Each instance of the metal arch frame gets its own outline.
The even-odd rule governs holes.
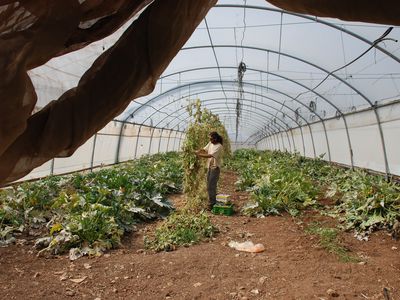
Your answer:
[[[262,7],[258,6],[246,5],[224,4],[218,4],[213,7],[218,8],[242,8],[268,11],[295,16],[301,18],[313,21],[313,22],[322,24],[345,33],[371,46],[373,45],[373,42],[349,30],[343,28],[334,24],[328,22],[316,17],[313,17],[301,14],[274,8]],[[377,45],[374,46],[374,47],[400,64],[400,59],[384,49]]]
[[[276,136],[278,133],[282,133],[283,132],[278,129],[281,127],[286,134],[290,148],[291,149],[292,148],[287,130],[285,130],[283,126],[273,126],[279,131],[274,131],[274,138],[276,139],[276,143],[279,144],[279,150],[280,148],[279,138]],[[229,109],[226,109],[226,107],[222,106],[218,107],[216,107],[212,109],[213,112],[217,111],[222,112],[229,112]],[[265,117],[265,116],[258,113],[255,114],[259,116],[258,118],[261,122]],[[254,113],[256,112],[246,109],[243,110],[246,112],[250,113]],[[233,115],[228,113],[226,114],[219,113],[219,115],[233,116]],[[284,137],[280,136],[282,140],[282,144],[284,144],[283,138]],[[263,129],[262,125],[261,127],[257,127],[261,130]],[[259,124],[258,122],[254,124]],[[248,106],[250,105],[246,105],[244,106]],[[223,99],[225,98],[220,98]]]
[[[335,110],[340,112],[343,116],[348,141],[350,140],[349,135],[348,127],[344,115],[339,108],[325,97],[317,92],[302,84],[297,81],[287,77],[277,74],[273,72],[256,69],[247,67],[248,70],[250,70],[265,74],[269,74],[289,81],[302,87],[310,92],[314,93],[314,94],[322,99],[334,108]],[[194,68],[181,71],[172,73],[166,75],[159,78],[162,79],[179,74],[194,71],[209,69],[214,69],[218,67],[200,67],[198,68]],[[325,120],[318,115],[313,112],[314,114],[318,116],[324,128],[324,133],[327,141],[328,139],[326,131]],[[237,69],[237,67],[229,66],[221,66],[218,68],[222,69],[226,68],[227,69]],[[327,143],[329,161],[331,161],[330,154],[330,147],[328,141]],[[349,148],[350,154],[352,150],[351,143],[349,143]],[[303,105],[301,101],[300,103],[296,98],[295,101]],[[311,110],[307,105],[307,109],[311,112]]]
[[[213,7],[220,8],[244,8],[276,12],[278,13],[292,15],[301,18],[307,19],[324,25],[335,29],[345,33],[351,36],[372,46],[374,43],[353,32],[338,26],[325,21],[321,19],[316,17],[312,17],[300,14],[282,10],[273,8],[255,6],[247,5],[222,4],[218,4]],[[375,105],[368,103],[373,107],[376,118],[381,140],[381,144],[384,157],[386,176],[390,174],[385,141],[382,128],[379,114]],[[377,45],[374,46],[374,47],[394,60],[398,63],[400,63],[400,59],[384,49]],[[351,150],[351,162],[353,168],[353,154]],[[344,115],[342,114],[342,115],[344,119]]]
[[[362,98],[372,107],[373,105],[372,101],[360,91],[352,85],[345,80],[344,80],[333,73],[331,75],[329,71],[322,67],[306,60],[290,54],[280,51],[258,47],[251,46],[229,45],[214,45],[213,48],[239,48],[252,50],[265,52],[283,56],[288,57],[295,60],[311,66],[320,70],[328,74],[336,79],[341,82],[355,92]],[[210,48],[212,46],[204,45],[195,46],[187,47],[182,48],[181,51]]]
[[[210,47],[219,48],[236,48],[249,49],[258,51],[269,52],[280,55],[286,56],[290,58],[301,62],[314,67],[328,74],[330,72],[315,64],[300,58],[278,51],[256,47],[245,46],[229,45],[214,45],[210,46],[198,46],[182,48],[181,50],[188,50],[210,48]],[[349,148],[350,156],[351,166],[354,167],[353,153],[348,129],[347,122],[342,111],[324,97],[318,94],[318,95],[338,111],[343,117],[345,124],[346,131]],[[372,106],[372,102],[364,95],[349,83],[334,74],[330,74],[335,78],[354,91],[358,94]],[[166,94],[176,89],[171,89],[154,97],[150,99],[146,102],[147,104],[151,102],[162,95]],[[382,132],[379,116],[377,116],[378,125],[380,130],[381,136],[381,140],[383,140],[383,130]],[[309,107],[305,105],[301,102],[294,98],[289,97],[305,107],[312,112]],[[385,160],[387,166],[387,159],[385,145],[383,144]],[[314,140],[313,143],[313,151],[315,157],[315,151]],[[292,82],[304,87],[304,86],[292,80]],[[322,122],[324,120],[317,114],[316,114]],[[310,129],[310,133],[313,141],[311,127]],[[134,114],[140,107],[139,108],[130,114]],[[183,72],[178,72],[174,74],[180,74]],[[161,78],[165,78],[168,76],[164,76]],[[273,75],[278,75],[276,74],[270,73]],[[310,91],[312,89],[306,88]]]
[[[276,12],[278,13],[292,15],[297,17],[306,19],[311,20],[317,23],[320,23],[350,35],[370,45],[374,44],[373,43],[355,33],[320,19],[315,18],[295,13],[293,13],[277,9],[264,7],[260,7],[247,5],[216,5],[215,7],[245,8],[261,10]],[[385,162],[386,170],[387,175],[389,170],[387,158],[386,149],[383,133],[380,120],[379,115],[376,109],[374,111],[376,116],[381,138],[381,145],[382,145]],[[400,59],[396,57],[382,48],[375,44],[375,48],[379,50],[383,53],[395,60],[395,61],[400,62]],[[358,94],[368,101],[368,99],[358,91],[353,88]],[[351,161],[353,166],[353,156],[351,150]],[[347,82],[343,81],[347,86],[352,87]],[[374,106],[371,101],[369,103],[373,108]],[[285,53],[279,52],[278,55]],[[268,51],[273,52],[272,49]],[[344,119],[344,115],[342,114],[342,115]]]
[[[376,117],[378,129],[380,134],[381,143],[384,159],[386,171],[387,176],[389,173],[389,169],[385,142],[382,128],[379,115],[376,109],[376,107],[369,98],[368,98],[362,93],[357,89],[346,81],[342,79],[334,74],[331,74],[331,76],[340,81],[349,88],[354,91],[363,99],[373,108],[375,107],[374,112]],[[283,52],[269,49],[265,49],[257,47],[244,46],[230,45],[213,45],[212,47],[217,48],[236,48],[249,49],[259,51],[270,52],[278,55],[282,55],[304,63],[308,65],[312,66],[328,74],[331,73],[330,72],[321,67],[303,59],[287,54]],[[352,150],[351,141],[348,130],[347,122],[343,113],[339,110],[338,110],[343,119],[346,124],[345,125],[350,152],[350,156],[351,166],[353,169],[354,165],[353,152]],[[212,46],[196,46],[192,47],[181,48],[183,50],[201,49],[210,47]],[[158,97],[156,96],[148,101],[148,102]]]
[[[284,126],[279,124],[274,124],[277,126],[273,126],[277,129],[278,129],[278,132],[280,132],[279,128],[282,128],[285,132],[287,136],[289,145],[291,146],[290,140],[287,131]],[[250,113],[251,112],[255,113],[260,116],[260,118],[261,120],[267,117],[257,112],[251,111],[246,109],[245,111]],[[279,119],[286,127],[286,128],[290,129],[291,127],[287,124],[281,120]],[[151,148],[151,143],[153,138],[153,134],[154,132],[153,131],[150,140],[149,151]],[[172,127],[180,126],[179,125],[185,120],[180,120],[180,122],[179,122]],[[210,99],[206,100],[201,101],[203,102],[210,102],[214,100],[215,99]],[[273,114],[265,110],[262,110],[262,111],[267,113],[273,116]],[[163,120],[160,120],[156,125],[160,124]],[[184,108],[181,108],[175,111],[176,112],[183,109]],[[217,98],[223,100],[226,98]],[[303,141],[303,149],[304,147],[304,139]],[[262,127],[260,127],[258,128],[262,130]],[[273,120],[271,119],[267,118],[269,120]],[[250,105],[246,105],[244,106],[248,106]],[[227,110],[229,111],[229,107]],[[181,116],[183,114],[182,112]],[[178,117],[174,118],[177,119],[177,118]]]
[[[259,96],[263,98],[271,100],[285,107],[291,111],[293,112],[295,111],[283,103],[279,101],[261,94],[245,91],[245,93]],[[289,115],[287,115],[291,120],[297,124],[301,132],[302,137],[303,149],[303,153],[305,153],[305,147],[304,138],[302,130],[302,126],[294,119]],[[181,96],[181,98],[176,99],[173,101],[168,103],[161,107],[159,108],[162,109],[186,97],[188,97],[192,96],[192,94],[188,94],[187,96],[186,94]],[[196,95],[208,93],[213,92],[220,92],[221,90],[217,89],[219,90],[213,90],[197,93],[195,93]],[[277,109],[266,104],[262,102],[255,101],[256,103],[260,103],[262,105],[267,106],[273,109],[278,111]],[[309,124],[307,120],[302,116],[298,116],[306,123],[308,127],[310,125]],[[152,117],[155,113],[154,111],[152,114],[148,116],[146,120]],[[278,119],[285,124],[279,117],[273,116]],[[246,84],[250,85],[254,85],[255,84],[249,83]],[[227,91],[237,91],[235,90],[224,90]],[[175,120],[176,119],[182,115],[178,115],[180,116],[175,117]],[[292,127],[286,126],[290,129],[292,129]],[[179,118],[181,122],[184,121]],[[157,125],[161,123],[162,119]],[[180,122],[176,124],[180,125]],[[326,145],[329,145],[328,141]],[[182,109],[182,108],[177,110],[177,111]],[[294,143],[294,140],[292,136],[293,141]],[[130,117],[132,114],[131,112]]]
[[[199,84],[214,83],[236,83],[233,81],[204,81],[200,82],[197,82],[178,86],[171,89],[148,100],[147,103],[152,102],[156,99],[167,94],[171,93],[173,91],[188,87]],[[310,108],[306,105],[300,101],[280,91],[269,87],[268,89],[272,90],[289,98],[295,101],[301,105],[305,107],[312,112]],[[307,120],[303,118],[303,119],[309,128],[313,149],[314,157],[316,157],[315,145],[314,140],[313,133],[310,125]],[[255,83],[244,82],[244,84],[264,89],[265,87],[261,85],[253,84]],[[291,110],[289,107],[278,101],[272,98],[265,97],[264,95],[258,95],[262,97],[269,99],[282,105]],[[138,107],[134,112],[129,113],[129,117],[133,115],[142,108]],[[327,144],[329,150],[329,144],[328,140],[327,135],[325,135]],[[323,120],[317,113],[313,112],[320,119],[322,123]],[[161,109],[169,105],[167,104],[163,106],[162,105]],[[152,113],[146,120],[153,115]],[[302,127],[296,122],[300,128]],[[303,153],[305,153],[305,149],[303,149]],[[174,101],[170,103],[177,102]],[[303,145],[304,148],[304,142]],[[198,94],[200,93],[195,93]]]
[[[280,102],[272,98],[267,97],[264,95],[259,94],[250,92],[245,92],[245,94],[256,95],[266,99],[272,100],[272,101],[277,103],[286,107],[293,112],[295,111],[291,109],[291,108]],[[287,115],[293,122],[297,124],[301,132],[302,137],[303,151],[305,154],[305,146],[303,134],[302,130],[302,126],[294,119],[289,115]],[[250,100],[261,105],[266,106],[275,110],[278,111],[277,109],[263,102],[256,101]],[[189,95],[185,95],[180,98],[179,98],[174,101],[163,106],[162,108],[167,106],[175,102],[179,101],[187,96],[189,97],[193,95],[190,94]],[[293,128],[289,126],[284,122],[283,122],[281,118],[275,116],[268,112],[266,112],[270,114],[275,118],[276,118],[284,124],[286,125],[286,126],[289,130],[293,129]],[[209,90],[211,91],[199,92],[201,93],[196,93],[196,95],[209,93],[214,92],[220,92],[220,90]],[[210,99],[202,100],[202,102],[206,102],[214,100],[223,100],[226,98],[214,98]],[[302,116],[299,118],[303,119],[305,123],[309,122]],[[183,113],[175,117],[175,119],[178,119]],[[182,120],[179,120],[181,121],[177,123],[177,125],[181,125]],[[292,134],[292,139],[294,146],[295,144],[294,139]],[[183,109],[184,108],[181,108],[175,111],[176,112]],[[225,91],[236,91],[234,90],[229,90],[225,89]],[[245,99],[243,100],[249,101],[249,99]],[[175,120],[171,120],[172,123]],[[269,121],[272,120],[268,118]],[[159,123],[156,124],[160,124],[161,120]]]
[[[183,48],[180,50],[188,50],[210,48],[210,47],[219,48],[236,48],[249,49],[258,51],[269,52],[279,55],[282,55],[301,62],[314,67],[328,74],[331,72],[315,64],[295,56],[278,51],[256,47],[247,46],[227,45],[216,45],[210,46],[206,46],[196,46]],[[352,146],[346,119],[342,111],[331,102],[317,93],[314,93],[317,95],[337,110],[343,118],[344,123],[346,130],[347,139],[349,147],[349,152],[351,164],[352,169],[354,167],[354,163]],[[372,102],[367,97],[354,87],[346,81],[342,79],[334,74],[331,74],[334,78],[341,82],[356,93],[373,107]],[[376,111],[375,112],[380,133],[383,150],[384,154],[385,164],[388,167],[386,151],[383,134],[379,117]],[[155,99],[175,89],[170,89],[170,90],[156,96],[148,100],[146,103],[152,102]],[[309,107],[305,105],[301,102],[294,98],[290,98],[296,101],[305,107],[312,112]],[[298,85],[305,87],[302,85],[293,80],[290,80]],[[316,114],[323,123],[323,119],[317,114]],[[184,72],[177,72],[173,74],[179,74]],[[277,74],[271,73],[271,75],[279,76]],[[314,154],[315,157],[315,148],[313,148]],[[287,79],[286,77],[280,76],[282,78]],[[312,89],[307,88],[308,92]],[[164,76],[161,78],[165,78],[168,76]],[[133,113],[137,112],[135,110]],[[310,130],[311,133],[311,127]],[[313,144],[314,147],[314,141]]]
[[[291,143],[289,137],[287,128],[288,129],[292,128],[287,124],[280,119],[279,120],[283,125],[278,124],[274,124],[275,129],[278,129],[277,133],[278,132],[282,132],[278,128],[282,128],[286,134],[290,148],[291,148]],[[269,121],[273,120],[264,115],[252,110],[247,109],[243,111],[245,111],[250,113],[254,113],[258,116],[260,116],[261,120],[267,119]],[[226,98],[213,98],[211,99],[203,100],[202,103],[209,102],[211,102],[219,104],[220,103],[215,102],[215,100],[223,100]],[[266,110],[260,109],[259,110],[264,112],[274,117],[274,115]],[[221,107],[214,107],[212,108],[208,108],[212,113],[215,109],[219,109]],[[261,131],[265,128],[263,126],[256,128]],[[246,104],[245,107],[250,107],[252,106]],[[180,125],[182,121],[178,122],[177,124]],[[263,104],[266,106],[271,107],[265,104]],[[247,101],[249,100],[247,99],[243,99]],[[229,111],[229,108],[226,110]],[[292,136],[293,141],[294,143],[294,140]]]
[[[346,81],[337,76],[333,73],[331,73],[323,68],[310,62],[292,55],[279,51],[269,49],[265,49],[257,47],[248,46],[230,45],[213,45],[214,48],[238,48],[254,50],[259,51],[269,52],[291,58],[312,66],[330,75],[341,82],[348,87],[354,91],[363,99],[371,106],[369,107],[375,108],[374,111],[380,136],[383,155],[384,157],[386,176],[390,174],[386,149],[385,139],[384,138],[382,126],[378,112],[375,106],[370,99],[357,89]],[[212,47],[207,45],[208,46],[196,46],[183,48],[180,50],[187,50],[207,48]],[[352,149],[350,153],[351,161],[351,167],[354,168],[353,150]],[[340,111],[340,115],[344,118],[344,114]],[[351,144],[351,140],[347,141]]]
[[[224,108],[225,107],[220,107],[223,109],[217,109],[218,112],[221,111],[223,112],[217,114],[220,116],[233,116],[233,115],[228,113],[224,113],[224,112],[228,112],[230,111]],[[277,131],[279,132],[273,132],[275,133],[273,136],[275,140],[274,141],[278,146],[279,149],[281,149],[279,141],[279,137],[278,139],[277,135],[280,134],[284,133],[281,131]],[[282,141],[282,145],[284,145],[284,140],[282,136],[280,135],[280,137]],[[291,150],[292,152],[292,148],[289,141],[290,151]],[[288,135],[287,132],[288,131],[285,131],[286,135]],[[239,144],[244,145],[244,143],[241,143]],[[261,130],[263,129],[261,128],[260,128]],[[293,149],[296,150],[296,148]],[[290,142],[290,139],[288,139],[289,140]]]

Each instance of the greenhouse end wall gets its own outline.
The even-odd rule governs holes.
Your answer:
[[[284,133],[280,133],[268,136],[256,144],[256,148],[262,150],[266,149],[296,152],[311,158],[322,156],[325,160],[349,166],[364,168],[383,173],[387,173],[400,176],[400,144],[398,141],[400,134],[400,104],[397,100],[395,103],[384,105],[374,108],[344,115],[339,118],[333,118],[325,120],[324,123],[320,122],[313,123],[309,126],[304,126],[290,130],[288,133],[293,145],[289,145]],[[382,138],[377,120],[378,115],[382,131]],[[326,137],[325,134],[323,125],[325,125],[326,131]],[[387,163],[384,161],[386,156]]]

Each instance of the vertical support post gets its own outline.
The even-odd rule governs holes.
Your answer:
[[[137,156],[137,152],[139,141],[139,139],[142,127],[142,124],[139,125],[139,130],[138,130],[136,142],[135,147],[134,158],[135,160]]]
[[[95,151],[97,136],[97,131],[94,135],[93,142],[92,152],[91,155],[90,170],[93,171],[94,163]]]
[[[121,125],[121,127],[118,140],[116,152],[115,163],[118,163],[119,162],[120,150],[120,148],[121,146],[123,133],[125,122],[124,120]],[[113,120],[113,122],[118,122],[114,120]]]
[[[282,143],[282,151],[286,151],[286,146],[285,148],[283,134],[284,133],[280,132],[279,133]]]
[[[301,135],[302,142],[303,148],[303,156],[305,156],[305,145],[303,132],[302,127],[300,124],[299,127]]]
[[[331,162],[331,157],[330,148],[329,141],[326,128],[325,123],[322,119],[322,123],[324,130],[324,131],[327,147],[328,157],[328,161]]]
[[[167,143],[166,152],[170,152],[169,151],[170,138],[172,133],[172,129],[171,128],[168,136],[168,140]]]
[[[377,105],[375,104],[373,108],[377,121],[380,136],[381,140],[381,145],[384,158],[385,169],[386,175],[385,174],[386,180],[389,180],[390,171],[387,154],[386,147],[382,126],[380,119],[380,117],[377,109]]]
[[[315,145],[314,141],[313,134],[311,127],[309,124],[307,124],[309,128],[310,132],[310,135],[312,143],[314,158],[316,158],[316,154]]]
[[[342,114],[343,120],[345,127],[347,138],[349,149],[350,158],[351,164],[351,169],[354,170],[354,162],[352,146],[350,137],[349,132],[348,126],[346,118],[344,114]]]
[[[180,152],[181,148],[181,145],[183,132],[182,131],[179,139],[178,149]]]
[[[274,133],[274,137],[276,140],[278,147],[277,151],[278,150],[281,151],[281,148],[280,143],[278,138],[277,133]]]
[[[163,133],[164,129],[163,127],[161,130],[161,131],[159,139],[158,149],[158,153],[160,153],[160,147]]]
[[[55,159],[54,157],[51,161],[50,170],[50,175],[52,176],[54,173],[54,167]]]
[[[150,155],[152,142],[155,130],[155,128],[153,127],[151,127],[151,134],[149,144],[148,151],[148,155]]]
[[[175,133],[173,145],[173,151],[176,151],[175,145],[176,143],[178,132],[179,131],[175,131]]]

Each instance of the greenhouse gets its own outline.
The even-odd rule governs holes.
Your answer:
[[[0,268],[0,299],[87,299],[400,299],[400,244],[400,141],[400,6],[396,1],[222,0],[17,1],[0,0],[0,188]],[[222,151],[218,156],[211,149],[220,142]],[[209,180],[215,167],[219,172],[214,183]],[[209,186],[218,182],[218,195]]]

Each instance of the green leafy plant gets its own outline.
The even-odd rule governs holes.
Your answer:
[[[338,237],[339,231],[334,228],[324,227],[318,222],[310,223],[306,230],[307,233],[317,236],[319,239],[319,245],[325,249],[329,252],[334,254],[338,257],[340,261],[345,262],[358,262],[361,260],[357,256],[351,255],[350,251],[345,247],[343,246]]]
[[[235,153],[229,165],[239,172],[240,178],[236,184],[239,189],[245,189],[251,192],[253,202],[243,208],[243,213],[247,215],[264,215],[279,214],[285,211],[293,215],[297,215],[305,208],[316,204],[316,199],[319,192],[318,186],[314,184],[312,179],[300,166],[301,161],[298,156],[292,156],[285,154],[274,152],[257,152],[253,150],[240,150]]]
[[[185,211],[177,212],[169,216],[167,220],[157,228],[153,237],[145,237],[145,248],[157,251],[170,251],[174,250],[179,246],[188,246],[197,243],[203,239],[213,237],[217,230],[212,224],[209,217],[204,213],[193,213],[186,210]]]
[[[73,247],[79,249],[85,248],[86,253],[100,254],[104,250],[118,246],[124,233],[133,230],[135,223],[166,217],[174,209],[165,196],[182,190],[183,170],[179,154],[171,152],[169,153],[142,157],[141,159],[91,173],[80,173],[62,177],[49,177],[43,180],[22,184],[0,192],[0,233],[5,233],[0,238],[0,242],[9,241],[15,232],[32,228],[47,230],[48,234],[37,241],[37,248],[42,249],[40,253],[48,253],[59,254]]]
[[[235,152],[232,159],[228,162],[228,166],[239,172],[240,177],[237,183],[238,189],[251,191],[253,202],[244,207],[244,213],[250,215],[258,215],[279,214],[284,210],[295,216],[303,209],[311,206],[316,207],[321,197],[337,205],[320,212],[328,215],[339,218],[345,230],[354,229],[358,239],[367,239],[369,234],[376,229],[386,229],[390,231],[400,218],[400,185],[393,182],[387,182],[384,177],[370,174],[362,170],[353,170],[341,168],[323,161],[321,157],[314,159],[305,158],[295,154],[267,151],[241,150]]]

